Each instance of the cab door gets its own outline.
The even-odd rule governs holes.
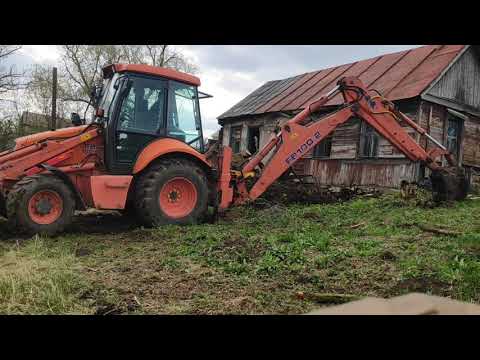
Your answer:
[[[113,120],[111,132],[113,139],[111,146],[113,150],[107,162],[108,166],[110,172],[118,174],[130,174],[132,170],[139,152],[149,143],[161,136],[164,136],[166,114],[167,86],[167,81],[160,79],[129,75],[128,78],[128,87],[125,92],[116,108],[116,113]]]

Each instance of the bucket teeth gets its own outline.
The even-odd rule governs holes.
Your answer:
[[[431,181],[434,201],[440,202],[443,201],[452,201],[465,199],[469,190],[469,182],[464,169],[459,167],[457,168],[446,168],[432,172],[430,177]]]

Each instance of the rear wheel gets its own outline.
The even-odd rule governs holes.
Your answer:
[[[152,166],[138,179],[135,192],[135,202],[137,214],[146,226],[158,226],[168,224],[190,224],[197,223],[205,218],[208,205],[208,189],[207,180],[204,172],[197,164],[185,159],[162,159],[156,164]]]
[[[29,234],[41,233],[42,234],[53,235],[64,230],[72,221],[75,208],[75,200],[72,192],[64,182],[54,176],[48,175],[37,175],[26,177],[14,185],[7,198],[7,216],[11,225]]]

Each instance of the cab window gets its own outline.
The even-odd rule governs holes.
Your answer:
[[[133,163],[141,150],[151,141],[158,137],[160,129],[164,127],[164,122],[166,91],[166,82],[161,80],[136,77],[131,76],[129,81],[132,81],[131,87],[121,103],[116,131],[115,144],[115,154],[116,160],[122,163]]]
[[[167,136],[176,138],[186,143],[199,151],[203,151],[203,143],[199,112],[197,91],[196,87],[171,81],[169,96],[169,106],[167,126]]]
[[[165,90],[162,81],[139,78],[136,78],[122,104],[120,112],[118,130],[123,131],[150,133],[157,133],[163,122]]]

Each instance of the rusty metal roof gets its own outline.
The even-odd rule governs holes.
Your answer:
[[[463,49],[466,45],[428,45],[404,51],[393,53],[300,75],[281,80],[269,81],[257,89],[226,112],[219,116],[219,120],[241,116],[284,111],[293,111],[302,109],[310,102],[331,90],[336,84],[339,79],[345,76],[358,76],[368,88],[373,88],[378,90],[390,100],[406,99],[419,96],[450,64]],[[343,101],[339,94],[325,105],[338,105]]]

